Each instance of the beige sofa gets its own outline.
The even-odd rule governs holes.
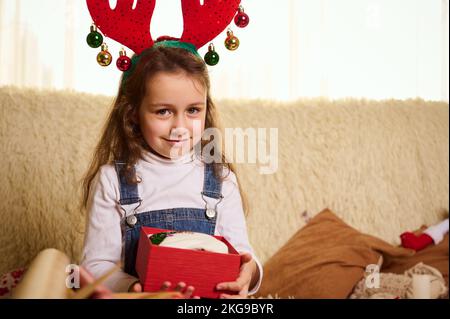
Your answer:
[[[327,206],[346,222],[360,231],[377,236],[393,244],[398,244],[398,235],[403,231],[438,222],[448,214],[449,196],[449,107],[447,103],[427,102],[419,99],[403,101],[394,100],[378,101],[348,99],[336,101],[312,99],[288,103],[259,100],[245,101],[218,101],[223,125],[229,127],[278,128],[279,146],[278,171],[271,175],[261,175],[256,164],[238,165],[243,187],[249,200],[251,210],[247,220],[251,243],[263,262],[275,253],[305,222],[301,214],[306,211],[312,217]],[[0,273],[26,265],[43,248],[54,247],[66,252],[76,263],[79,259],[83,241],[84,217],[78,209],[79,181],[85,169],[113,98],[63,91],[40,91],[10,87],[0,87],[0,219]]]

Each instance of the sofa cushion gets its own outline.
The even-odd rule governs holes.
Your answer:
[[[411,256],[415,251],[393,246],[382,240],[372,236],[364,234],[347,225],[330,210],[326,209],[314,217],[306,226],[301,229],[274,255],[270,258],[264,266],[264,278],[258,296],[275,295],[284,298],[290,297],[299,298],[347,298],[351,293],[355,285],[363,278],[366,267],[370,264],[378,264],[381,255],[396,256]]]

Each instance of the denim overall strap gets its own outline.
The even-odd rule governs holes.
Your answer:
[[[129,205],[137,203],[141,201],[140,196],[139,198],[138,188],[137,184],[131,184],[131,185],[127,183],[126,178],[121,172],[126,167],[126,163],[118,161],[115,162],[115,167],[119,181],[120,200],[119,201],[120,205]],[[133,168],[132,171],[133,174],[137,174],[135,168]]]
[[[208,197],[216,199],[222,198],[221,190],[222,188],[222,184],[221,180],[216,177],[214,173],[214,165],[212,164],[205,164],[205,174],[204,181],[203,190],[202,194]]]

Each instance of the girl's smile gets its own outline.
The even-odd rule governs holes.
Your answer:
[[[190,141],[190,138],[181,140],[172,140],[163,138],[165,141],[174,147],[180,147],[184,145],[186,143]]]

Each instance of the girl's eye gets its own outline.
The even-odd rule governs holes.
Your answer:
[[[188,111],[188,113],[192,115],[195,114],[199,113],[200,111],[200,109],[193,107],[194,108],[190,108]]]
[[[170,111],[167,109],[163,109],[156,111],[156,114],[159,115],[163,116],[168,115]]]

